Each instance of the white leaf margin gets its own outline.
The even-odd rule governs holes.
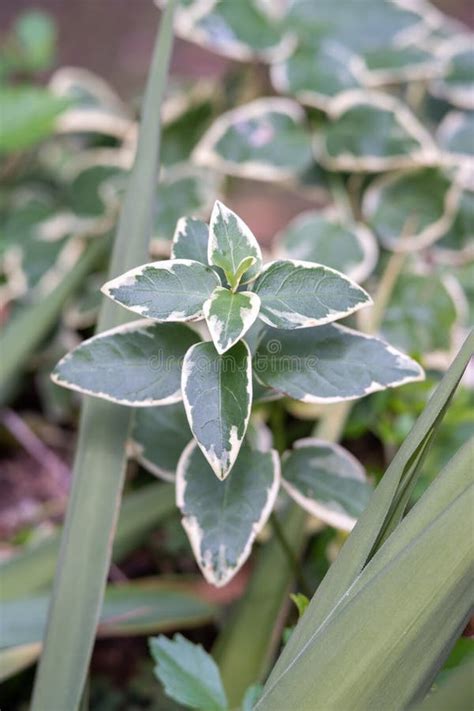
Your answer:
[[[439,164],[439,151],[433,139],[410,110],[401,101],[390,95],[375,90],[353,89],[339,94],[330,101],[327,106],[327,112],[330,119],[335,122],[346,112],[359,105],[367,105],[393,114],[398,124],[419,144],[420,148],[406,155],[382,156],[357,156],[351,153],[343,153],[336,157],[328,155],[323,134],[317,134],[314,140],[315,151],[324,166],[332,170],[348,172],[380,172],[411,167],[415,165],[427,166]]]
[[[447,101],[454,106],[466,110],[474,110],[474,93],[473,86],[474,82],[471,81],[470,85],[465,84],[461,87],[452,87],[446,82],[444,76],[430,82],[428,87],[429,93],[436,97]],[[449,63],[455,55],[460,54],[464,52],[473,50],[473,42],[472,35],[458,35],[439,44],[436,50],[437,55],[446,67],[449,67]]]
[[[235,425],[231,428],[229,436],[230,451],[227,453],[227,457],[225,462],[215,456],[213,449],[209,450],[202,446],[195,433],[194,424],[193,407],[189,401],[186,392],[188,380],[192,372],[190,362],[196,346],[201,345],[202,342],[192,345],[185,354],[182,367],[180,398],[183,402],[191,431],[196,442],[210,466],[219,480],[224,481],[230,473],[236,461],[246,433],[250,419],[253,399],[252,362],[252,355],[247,343],[243,339],[241,342],[245,347],[247,354],[247,367],[246,371],[247,383],[246,393],[248,398],[247,414],[243,424],[243,435],[239,440],[236,433],[237,428]]]
[[[282,466],[282,475],[281,484],[291,498],[302,508],[315,518],[340,530],[351,532],[356,523],[357,519],[344,512],[335,510],[313,498],[306,497],[290,482],[283,476],[284,466]],[[336,443],[331,443],[317,438],[307,437],[296,441],[293,445],[293,449],[303,449],[307,447],[323,447],[332,450],[334,454],[348,463],[356,476],[347,476],[347,478],[365,482],[368,481],[364,467],[348,450]],[[282,459],[282,465],[291,454],[291,450],[284,453]],[[344,472],[341,471],[340,477],[345,477]]]
[[[463,168],[474,175],[474,155],[467,153],[463,153],[455,152],[443,147],[442,144],[447,141],[461,128],[467,113],[459,110],[452,110],[446,114],[436,130],[435,137],[440,146],[442,160],[445,164]]]
[[[151,398],[141,401],[132,401],[121,398],[115,398],[106,393],[83,388],[63,378],[53,371],[50,376],[51,380],[58,385],[85,395],[89,395],[104,400],[118,404],[133,407],[146,407],[173,404],[182,400],[181,388],[174,393],[165,398],[156,400]],[[56,367],[58,367],[66,362],[81,348],[88,345],[92,342],[117,334],[145,331],[151,328],[156,328],[156,324],[148,319],[142,319],[120,325],[97,334],[81,342],[78,346],[68,353],[57,363]]]
[[[386,239],[381,240],[387,248],[395,252],[412,252],[431,245],[443,236],[450,228],[454,220],[461,196],[462,191],[461,186],[454,180],[450,188],[446,191],[443,216],[417,233],[407,233],[395,241]],[[380,176],[374,180],[364,194],[362,202],[362,212],[365,218],[370,220],[379,206],[384,188],[410,175],[419,172],[420,168],[412,168],[408,170],[399,170],[389,174]]]
[[[126,453],[128,459],[132,459],[142,466],[148,472],[159,479],[168,483],[174,483],[176,479],[175,472],[163,468],[158,466],[153,462],[144,456],[144,446],[131,436],[126,443]]]
[[[234,218],[242,235],[245,237],[249,250],[254,250],[257,254],[253,255],[249,252],[247,256],[255,256],[257,264],[253,264],[249,269],[255,269],[259,262],[262,263],[262,254],[260,246],[255,236],[250,228],[243,219],[232,210],[219,200],[216,200],[213,207],[209,224],[208,255],[208,264],[215,267],[214,255],[219,253],[218,241],[215,229],[215,224],[220,216],[226,225],[230,218]],[[236,269],[239,265],[240,264],[236,264]]]
[[[182,524],[186,532],[192,548],[195,559],[203,575],[208,582],[216,587],[222,587],[228,584],[244,564],[250,555],[254,541],[267,522],[276,501],[281,481],[281,468],[279,456],[275,449],[271,449],[274,476],[272,485],[268,491],[267,500],[258,521],[253,524],[251,534],[234,567],[228,568],[226,574],[217,580],[212,568],[201,556],[201,545],[203,534],[195,517],[183,515]],[[185,504],[186,478],[186,468],[187,462],[197,445],[193,439],[183,451],[178,464],[176,475],[176,504],[181,512]]]
[[[313,209],[305,210],[297,215],[281,230],[276,235],[273,242],[272,256],[274,260],[284,260],[291,259],[283,245],[283,240],[285,232],[290,229],[299,229],[315,217],[320,217],[344,229],[352,230],[363,253],[363,259],[348,270],[344,275],[358,284],[365,281],[375,268],[379,257],[379,250],[376,238],[368,226],[360,222],[346,223],[340,219],[337,208],[331,206],[321,211]]]
[[[296,172],[292,169],[275,167],[261,161],[254,160],[238,163],[223,158],[214,148],[227,130],[237,123],[261,117],[269,113],[276,113],[285,114],[304,129],[305,113],[299,104],[291,99],[278,97],[262,97],[221,114],[204,134],[193,151],[191,159],[199,165],[203,165],[224,173],[238,177],[264,181],[282,181],[294,178]]]
[[[287,318],[288,321],[294,324],[294,329],[314,327],[330,323],[339,319],[347,317],[362,308],[372,306],[373,300],[366,290],[350,278],[341,272],[337,270],[319,263],[292,259],[277,259],[269,262],[264,266],[258,278],[262,278],[274,265],[282,262],[289,263],[297,268],[309,269],[314,269],[321,268],[328,272],[333,274],[367,297],[367,301],[359,302],[354,306],[342,311],[331,311],[326,317],[320,318],[310,318],[294,312],[288,314],[278,313]],[[259,318],[267,325],[276,328],[281,328],[276,324],[265,314],[260,311]],[[267,308],[264,303],[262,299],[262,307]],[[289,317],[293,316],[293,320]]]
[[[323,397],[307,394],[303,397],[297,400],[285,391],[273,385],[269,385],[261,380],[257,370],[254,374],[258,381],[265,387],[269,387],[298,402],[320,405],[333,404],[361,399],[361,398],[373,393],[383,391],[389,388],[398,387],[411,382],[423,381],[425,378],[425,372],[422,366],[416,361],[401,351],[390,345],[387,341],[382,338],[364,333],[337,323],[331,323],[330,325],[337,330],[355,337],[359,337],[380,343],[385,349],[389,353],[393,355],[397,358],[397,365],[404,362],[414,368],[418,372],[414,375],[410,375],[384,384],[374,381],[367,387],[363,393],[357,395],[342,397]]]
[[[148,308],[144,306],[135,306],[131,307],[126,305],[113,296],[112,290],[127,286],[133,287],[136,282],[136,277],[142,275],[145,269],[151,268],[160,271],[166,271],[172,273],[174,266],[179,265],[192,267],[196,266],[207,269],[214,274],[216,281],[216,287],[221,285],[218,275],[208,266],[194,260],[186,259],[170,259],[146,263],[132,269],[113,279],[106,282],[101,288],[102,293],[116,303],[127,310],[145,317],[155,323],[161,323],[178,322],[183,323],[203,319],[203,314],[202,305],[198,310],[188,316],[184,315],[182,311],[173,311],[166,318],[162,319],[147,315]]]
[[[243,325],[241,330],[237,336],[233,339],[229,339],[225,344],[221,344],[220,337],[222,332],[221,321],[217,317],[210,314],[213,303],[219,298],[219,294],[228,290],[223,287],[216,287],[213,293],[203,305],[203,313],[213,342],[218,353],[222,355],[226,352],[242,338],[258,317],[261,303],[260,298],[256,293],[248,291],[237,292],[238,295],[249,298],[250,304],[250,309],[240,308],[240,316]],[[242,317],[242,311],[248,312]]]

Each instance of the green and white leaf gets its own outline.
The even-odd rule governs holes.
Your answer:
[[[351,90],[336,96],[329,104],[327,110],[329,114],[330,122],[317,137],[316,151],[323,165],[332,170],[354,172],[378,172],[422,164],[430,164],[437,161],[438,157],[437,149],[430,135],[406,106],[392,96],[373,91]]]
[[[149,639],[150,653],[157,664],[154,671],[158,679],[162,682],[166,694],[180,704],[195,709],[210,711],[226,711],[228,707],[226,696],[218,668],[214,660],[202,647],[189,641],[180,634],[175,634],[172,640],[162,636]]]
[[[245,335],[258,316],[260,308],[260,299],[257,294],[250,292],[234,292],[222,287],[217,287],[211,296],[205,303],[203,309],[207,324],[213,341],[218,353],[223,354]]]
[[[474,190],[467,189],[462,192],[453,221],[449,228],[443,235],[433,246],[433,252],[436,256],[437,260],[449,264],[461,264],[474,260]]]
[[[474,52],[471,36],[459,35],[451,39],[446,40],[437,50],[438,56],[445,66],[445,74],[429,83],[429,92],[437,97],[445,100],[458,108],[466,110],[474,110]]]
[[[211,215],[209,230],[208,255],[208,262],[213,266],[221,268],[224,272],[228,281],[232,286],[250,281],[258,275],[261,269],[262,259],[260,247],[255,237],[249,228],[241,218],[219,201],[216,201]],[[252,264],[249,258],[256,260]],[[244,267],[248,268],[242,271]]]
[[[370,296],[354,282],[335,270],[316,263],[293,260],[277,260],[266,265],[254,285],[254,290],[261,298],[260,318],[267,324],[276,328],[297,329],[321,325],[344,317],[372,303]]]
[[[295,96],[301,103],[325,110],[328,105],[328,100],[343,91],[361,87],[360,82],[352,66],[354,55],[345,47],[335,41],[322,39],[319,43],[300,43],[293,53],[279,62],[272,64],[271,69],[271,79],[275,90],[282,94],[289,94]]]
[[[213,204],[218,188],[218,178],[215,172],[193,166],[177,166],[168,170],[162,175],[157,188],[157,200],[154,213],[154,232],[151,246],[152,254],[159,256],[168,256],[172,238],[178,221],[183,214],[207,218]]]
[[[208,251],[209,229],[208,225],[202,221],[198,219],[190,217],[181,217],[177,222],[172,244],[171,255],[171,259],[190,259],[208,265]]]
[[[299,104],[289,99],[272,97],[258,99],[223,114],[212,124],[195,149],[193,157],[196,162],[231,175],[265,181],[285,180],[293,177],[309,166],[312,162],[311,136],[305,124],[305,115]]]
[[[184,359],[182,371],[182,390],[185,409],[192,432],[198,444],[216,475],[220,479],[225,479],[235,463],[249,422],[252,400],[252,368],[250,352],[246,343],[242,341],[235,345],[223,355],[219,355],[211,342],[197,344],[189,349]]]
[[[461,189],[439,168],[426,168],[419,170],[402,171],[376,179],[370,186],[364,196],[362,209],[366,219],[384,246],[389,249],[402,252],[416,250],[428,246],[443,236],[451,227],[460,197]]]
[[[52,76],[49,82],[49,87],[55,96],[60,97],[69,101],[82,110],[87,110],[92,113],[98,110],[102,112],[111,114],[116,118],[122,116],[129,117],[129,112],[128,108],[107,82],[103,78],[91,71],[83,68],[71,67],[60,67]]]
[[[378,260],[378,245],[372,233],[363,223],[349,224],[342,221],[334,211],[321,212],[310,210],[300,214],[290,222],[276,238],[276,255],[280,258],[315,262],[337,270],[357,282],[363,282],[372,272]]]
[[[196,261],[187,259],[156,261],[137,267],[106,283],[101,289],[104,294],[126,308],[145,317],[162,323],[173,321],[191,321],[200,319],[203,315],[202,309],[205,302],[220,283],[219,278],[213,269]]]
[[[338,444],[332,444],[313,438],[308,438],[296,441],[291,451],[286,453],[282,461],[282,485],[290,496],[301,506],[312,515],[330,525],[340,529],[350,531],[354,526],[358,517],[365,508],[373,489],[368,482],[364,469],[355,457]]]
[[[254,540],[267,521],[277,497],[280,481],[280,463],[276,450],[264,452],[250,449],[247,445],[242,448],[231,475],[223,483],[217,479],[195,443],[191,442],[183,453],[177,472],[177,504],[183,515],[182,522],[191,543],[195,557],[207,581],[218,587],[225,585],[232,579],[250,555]]]
[[[360,398],[370,393],[424,379],[423,369],[413,360],[379,338],[371,337],[337,324],[330,324],[296,331],[269,329],[261,341],[254,359],[254,373],[263,384],[275,389],[296,400],[308,403],[333,403]]]
[[[373,87],[414,81],[427,80],[440,75],[442,71],[441,62],[432,52],[415,45],[405,46],[378,47],[366,50],[360,58],[363,66],[360,75],[366,87]]]
[[[192,438],[183,404],[180,402],[164,406],[141,408],[134,413],[130,438],[128,445],[129,455],[140,463],[143,467],[156,476],[167,481],[174,481],[178,461],[185,447]]]
[[[154,324],[143,319],[105,331],[85,341],[59,361],[51,376],[54,382],[64,387],[120,404],[136,407],[170,404],[182,400],[180,383],[183,358],[188,349],[200,340],[197,333],[183,324]]]
[[[460,162],[465,164],[467,171],[472,165],[474,150],[474,113],[470,113],[459,111],[450,111],[444,118],[437,130],[436,137],[438,143],[444,152],[443,159],[449,164],[459,165]]]
[[[177,34],[214,52],[239,61],[251,61],[257,58],[269,62],[286,52],[293,42],[292,38],[283,33],[284,27],[280,21],[257,0],[239,0],[238,4],[224,0],[213,0],[193,3],[187,11],[182,9],[177,18],[176,27]]]
[[[403,273],[399,277],[393,291],[390,302],[386,309],[380,333],[390,342],[407,352],[427,355],[436,351],[450,352],[453,346],[454,328],[459,318],[457,307],[447,281],[436,274],[423,274]]]

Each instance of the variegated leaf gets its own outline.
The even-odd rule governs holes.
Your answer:
[[[312,210],[300,214],[286,226],[276,239],[277,243],[276,253],[280,257],[319,263],[339,271],[357,282],[363,282],[372,272],[377,262],[378,254],[377,242],[369,229],[363,224],[345,224],[334,214],[317,212]]]
[[[252,292],[234,292],[222,287],[217,287],[209,299],[205,302],[203,310],[211,336],[218,353],[222,354],[229,350],[234,344],[242,338],[257,318],[260,307],[260,298]]]
[[[297,329],[321,325],[344,317],[363,307],[372,303],[370,296],[359,286],[339,272],[319,264],[293,260],[278,260],[267,264],[254,285],[254,290],[259,296],[261,300],[260,318],[267,324],[276,328]]]
[[[164,406],[141,408],[134,413],[129,448],[129,454],[151,473],[167,481],[174,481],[178,461],[185,447],[192,438],[183,404],[181,402]]]
[[[379,178],[373,182],[365,194],[363,202],[363,212],[368,222],[384,246],[395,251],[406,251],[417,250],[434,242],[442,236],[450,227],[459,201],[460,189],[442,170],[435,168],[426,168],[419,170],[401,171]]]
[[[430,93],[446,101],[459,108],[466,110],[474,110],[474,51],[471,35],[458,35],[452,38],[448,39],[437,48],[437,55],[445,67],[445,71],[442,76],[435,79],[430,83],[429,88]]]
[[[196,332],[183,324],[154,324],[143,319],[108,330],[85,341],[59,361],[51,376],[54,382],[64,387],[124,405],[143,407],[173,403],[182,399],[180,386],[182,363],[186,351],[200,340]]]
[[[182,522],[191,543],[195,557],[207,581],[216,586],[226,585],[235,575],[250,555],[253,542],[269,517],[276,499],[280,482],[280,463],[277,453],[273,450],[266,452],[252,450],[246,445],[242,448],[231,475],[223,482],[218,480],[197,446],[192,441],[183,453],[177,469],[177,504],[183,515]]]
[[[190,321],[202,318],[202,307],[220,281],[216,273],[210,267],[189,259],[178,259],[149,263],[133,269],[105,284],[102,288],[102,292],[121,305],[136,313],[159,322],[180,321]]]
[[[174,234],[171,253],[171,259],[190,259],[208,265],[208,250],[209,228],[207,224],[200,220],[190,217],[183,217],[178,220]]]
[[[212,212],[209,231],[208,254],[209,264],[221,268],[232,287],[240,282],[245,283],[255,278],[260,271],[262,260],[261,251],[255,236],[241,218],[219,201],[216,201]],[[248,266],[239,279],[237,275],[241,272],[243,264]],[[256,259],[253,264],[248,263],[249,258]]]
[[[290,496],[309,513],[328,524],[337,528],[348,531],[352,529],[358,517],[367,505],[372,489],[366,478],[364,469],[355,457],[340,445],[327,443],[313,437],[295,442],[292,450],[285,455],[282,461],[282,484]]]
[[[461,161],[466,164],[467,169],[472,168],[472,164],[474,157],[474,114],[472,113],[457,111],[450,111],[444,118],[437,130],[436,136],[438,143],[444,152],[443,157],[447,163],[452,163],[456,165]]]
[[[440,74],[441,70],[440,60],[429,51],[413,45],[414,46],[394,46],[390,47],[384,46],[366,50],[361,58],[362,66],[358,73],[366,86],[373,87],[395,83],[430,79]]]
[[[223,355],[219,355],[211,342],[197,344],[189,349],[184,360],[182,374],[182,387],[184,403],[189,423],[194,436],[217,477],[222,480],[229,474],[236,460],[248,425],[252,401],[252,380],[251,357],[248,347],[242,340]]]
[[[437,149],[429,134],[407,107],[390,95],[360,90],[352,90],[340,94],[331,101],[328,108],[331,121],[325,128],[318,141],[317,152],[322,163],[331,170],[376,172],[435,162],[438,158]]]
[[[329,324],[297,331],[268,329],[259,345],[253,363],[254,373],[263,384],[273,388],[296,400],[309,403],[332,403],[356,399],[384,389],[423,379],[424,375],[423,369],[413,360],[378,338],[368,336],[337,324]]]
[[[263,98],[251,102],[223,114],[212,124],[195,149],[194,156],[196,162],[229,174],[260,180],[284,180],[292,178],[310,166],[313,160],[310,134],[305,124],[305,114],[296,102],[281,98]]]
[[[461,195],[455,216],[450,227],[443,235],[433,246],[433,252],[439,261],[449,264],[460,264],[470,261],[474,259],[474,189],[470,189],[466,188]]]

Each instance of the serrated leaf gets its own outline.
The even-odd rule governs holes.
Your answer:
[[[386,94],[356,90],[352,90],[343,93],[332,100],[328,108],[331,120],[322,133],[317,147],[320,160],[328,169],[352,172],[377,172],[432,162],[437,158],[436,148],[429,134],[407,108],[394,98]]]
[[[137,267],[106,283],[102,288],[103,293],[124,307],[147,318],[161,322],[192,321],[202,318],[202,307],[220,281],[213,269],[196,261],[187,259],[159,261]]]
[[[200,220],[190,217],[181,217],[177,222],[172,244],[171,255],[171,259],[190,259],[208,265],[208,250],[209,228],[207,224]]]
[[[198,334],[184,324],[155,324],[141,320],[120,326],[101,333],[85,341],[59,361],[51,376],[54,382],[64,387],[120,404],[138,407],[169,404],[182,400],[180,383],[183,358],[189,348],[200,340]]]
[[[373,488],[368,484],[363,467],[348,451],[339,445],[328,443],[312,438],[295,441],[292,450],[284,457],[282,465],[282,484],[290,496],[309,513],[328,524],[343,530],[351,530],[367,504]]]
[[[276,328],[297,329],[321,325],[344,317],[372,303],[370,296],[359,286],[339,272],[319,264],[293,260],[277,260],[266,265],[252,288],[261,298],[260,318],[267,324]]]
[[[435,274],[423,275],[404,273],[399,276],[383,318],[381,334],[396,346],[412,353],[429,354],[435,351],[450,351],[453,344],[453,329],[458,319],[456,304],[444,280]]]
[[[252,401],[252,373],[250,352],[245,342],[239,342],[223,355],[219,354],[211,342],[197,344],[190,348],[184,359],[182,373],[182,390],[184,403],[190,426],[195,438],[217,477],[222,480],[228,475],[236,460],[248,425]]]
[[[260,271],[262,262],[261,250],[255,237],[247,225],[235,213],[220,202],[216,200],[211,216],[209,231],[208,254],[208,263],[222,269],[231,285],[238,284],[235,278],[242,261],[250,257],[255,258],[255,263],[242,275],[242,283],[246,283],[256,277]]]
[[[149,639],[151,653],[156,663],[155,674],[164,686],[166,694],[180,704],[203,711],[226,711],[228,704],[218,668],[211,656],[199,645],[194,644],[187,640],[181,634],[176,634],[172,640],[162,636]]]
[[[194,158],[197,162],[229,174],[260,180],[284,180],[293,177],[308,167],[313,159],[310,134],[304,123],[305,117],[301,108],[296,102],[281,98],[265,98],[253,101],[223,114],[212,124],[199,143],[194,152]]]
[[[380,339],[368,336],[337,324],[328,325],[294,331],[268,329],[260,343],[253,364],[254,372],[261,382],[297,400],[310,403],[332,403],[355,399],[384,389],[423,379],[424,375],[422,368],[414,361]]]
[[[411,251],[431,244],[441,237],[449,228],[453,220],[459,199],[460,190],[442,170],[435,168],[428,168],[419,170],[400,171],[374,181],[365,194],[362,207],[364,215],[383,245],[387,248],[397,251]]]
[[[275,502],[280,482],[280,467],[278,455],[274,450],[266,452],[253,450],[246,446],[241,449],[238,459],[231,473],[224,482],[218,480],[197,446],[192,441],[183,453],[178,466],[177,477],[177,504],[183,515],[182,522],[191,543],[196,560],[208,582],[219,587],[227,584],[242,566],[249,556],[256,536],[266,523]]]
[[[183,404],[181,402],[165,406],[141,408],[134,413],[129,447],[131,456],[139,462],[142,466],[153,474],[167,481],[174,481],[177,464],[184,448],[192,438]]]
[[[276,252],[280,257],[309,262],[315,262],[337,270],[341,272],[357,282],[363,282],[373,270],[377,262],[378,254],[378,249],[376,241],[372,233],[362,224],[358,223],[354,225],[345,224],[335,215],[329,213],[325,214],[312,210],[300,214],[288,224],[278,236]]]
[[[210,333],[217,351],[221,354],[226,352],[238,341],[242,338],[257,318],[260,307],[260,298],[252,292],[233,292],[222,287],[217,287],[209,299],[205,302],[203,310]]]

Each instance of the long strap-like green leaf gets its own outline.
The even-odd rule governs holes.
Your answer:
[[[75,463],[73,481],[49,616],[44,651],[41,657],[33,694],[32,711],[74,711],[78,706],[86,676],[104,591],[125,471],[125,444],[131,414],[128,409],[107,402],[86,398],[81,416],[79,441]],[[160,108],[165,90],[173,37],[172,28],[175,0],[169,0],[162,18],[146,91],[136,160],[130,178],[116,236],[109,274],[113,277],[146,260],[148,245],[152,229],[152,210],[156,189],[160,140]],[[98,326],[99,332],[115,326],[127,319],[125,311],[107,300],[102,305]]]
[[[470,472],[474,440],[470,440],[445,468],[426,496],[422,498],[383,545],[326,618],[312,634],[304,646],[257,706],[258,710],[285,711],[290,707],[304,711],[328,711],[349,708],[354,711],[383,708],[389,711],[400,711],[425,694],[467,620],[472,603],[471,586],[474,569],[470,537],[462,522],[468,521],[474,502],[474,486]]]
[[[266,689],[271,689],[304,647],[357,578],[369,560],[386,538],[386,533],[400,521],[406,501],[406,493],[419,470],[427,444],[434,430],[438,426],[471,356],[474,346],[474,333],[471,333],[422,414],[390,465],[364,513],[317,591],[304,615],[304,622],[300,622],[277,662],[267,682]]]

